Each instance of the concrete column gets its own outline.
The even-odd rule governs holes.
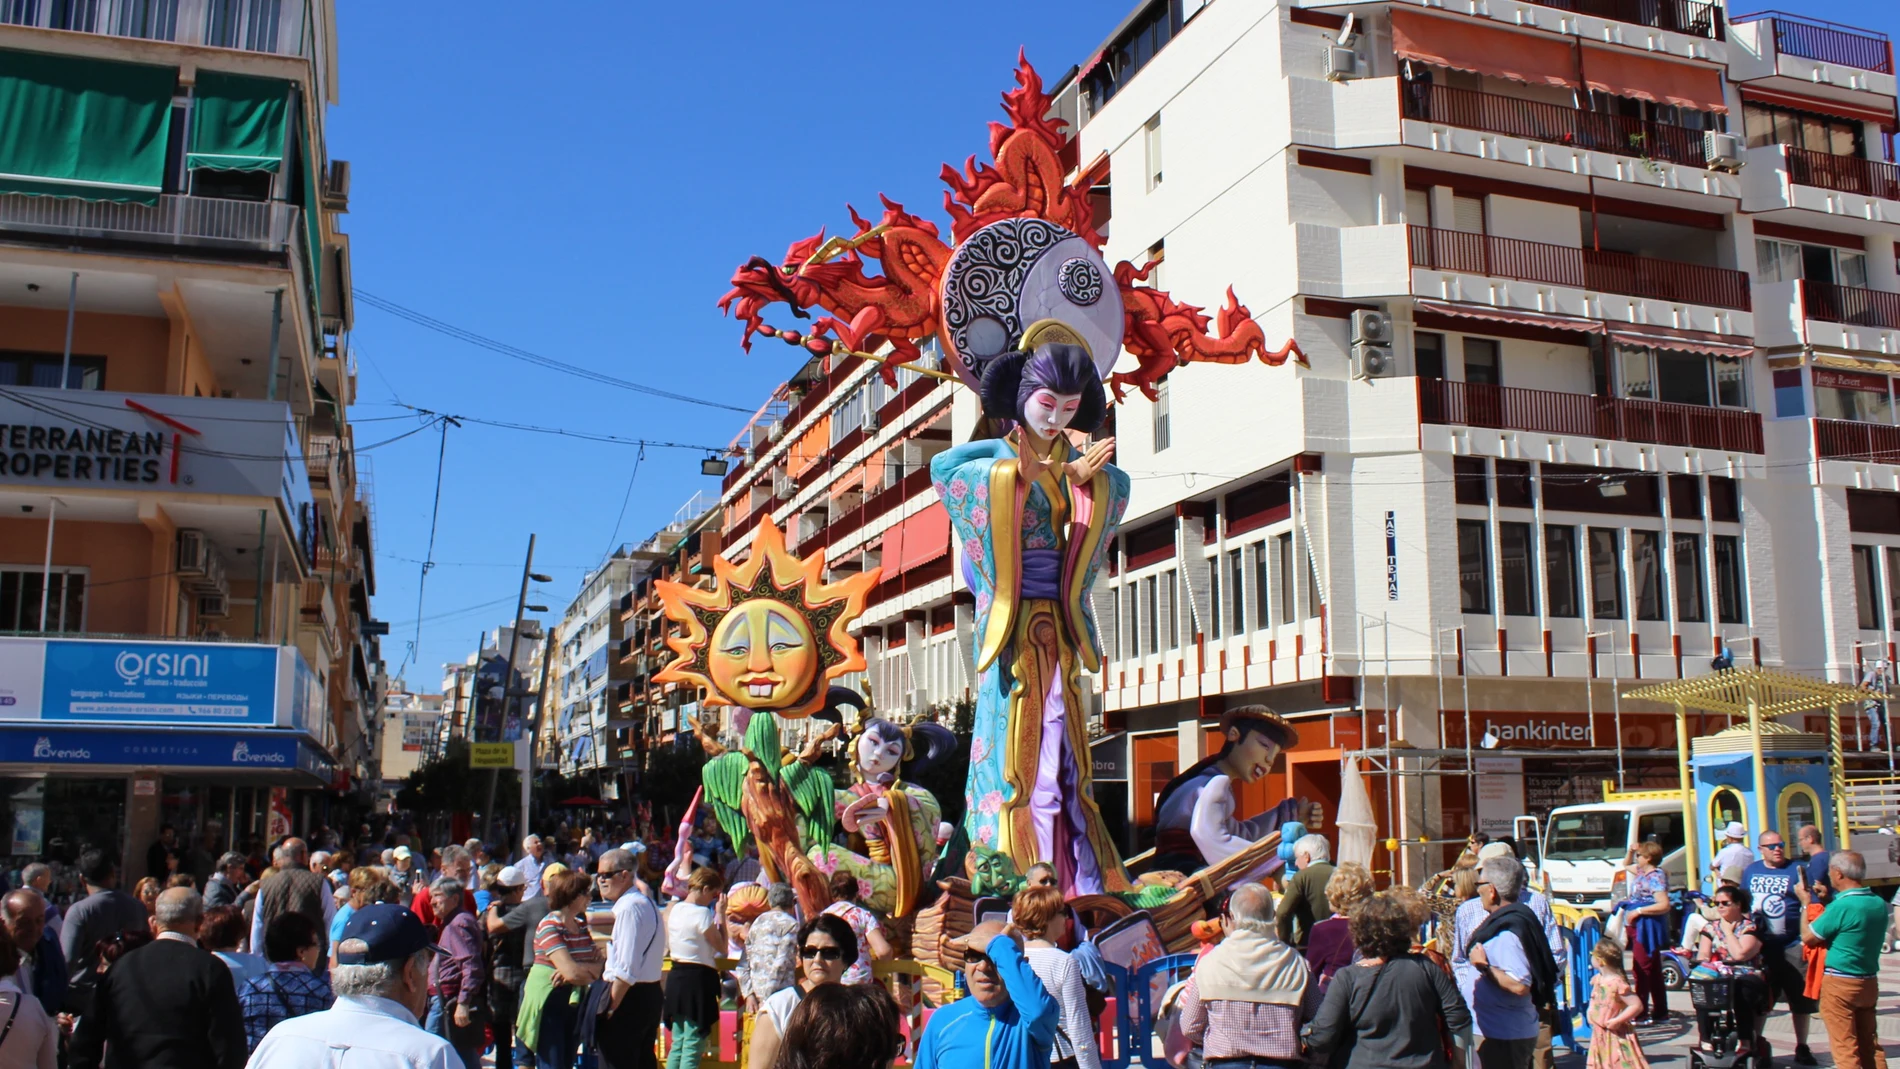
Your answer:
[[[1445,838],[1442,811],[1442,784],[1445,776],[1408,776],[1393,778],[1396,822],[1387,832],[1415,844],[1420,838]],[[1407,676],[1393,678],[1393,688],[1398,701],[1397,728],[1400,738],[1420,748],[1433,749],[1443,745],[1439,727],[1436,681],[1430,677]],[[1401,845],[1399,875],[1408,886],[1416,886],[1427,872],[1436,871],[1436,854],[1428,857],[1425,849],[1415,845]],[[1406,760],[1405,768],[1417,766],[1417,760]],[[1377,814],[1379,823],[1383,824],[1385,814]]]
[[[138,880],[146,876],[145,860],[148,849],[157,840],[161,822],[160,801],[163,785],[163,775],[156,770],[140,770],[126,777],[126,852],[121,861],[121,889],[129,892]],[[141,795],[138,786],[143,781],[150,783],[150,793]]]

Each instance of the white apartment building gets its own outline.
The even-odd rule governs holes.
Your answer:
[[[1628,782],[1675,782],[1675,737],[1667,717],[1614,700],[1632,681],[1699,675],[1724,645],[1736,659],[1849,680],[1892,653],[1900,612],[1900,440],[1890,376],[1900,372],[1900,172],[1891,161],[1896,97],[1892,49],[1884,35],[1779,14],[1730,25],[1722,7],[1692,0],[1430,3],[1144,2],[1057,90],[1060,112],[1080,130],[1074,158],[1108,218],[1108,262],[1162,260],[1159,283],[1180,300],[1216,309],[1230,284],[1276,347],[1291,337],[1307,359],[1280,367],[1191,365],[1116,409],[1117,460],[1135,486],[1113,572],[1095,594],[1109,657],[1101,683],[1106,725],[1129,742],[1097,753],[1098,781],[1126,776],[1135,847],[1166,779],[1204,755],[1223,709],[1263,702],[1296,719],[1302,740],[1269,784],[1249,787],[1242,808],[1295,792],[1336,805],[1342,756],[1416,775],[1370,783],[1384,836],[1460,838],[1474,823],[1588,796],[1623,766]],[[1487,731],[1498,748],[1481,790],[1463,758]],[[1409,847],[1377,863],[1412,870],[1438,858]],[[957,441],[974,421],[974,401],[958,399]]]

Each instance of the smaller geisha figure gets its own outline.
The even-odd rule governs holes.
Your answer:
[[[854,783],[836,792],[838,825],[850,836],[849,847],[875,864],[891,867],[893,915],[906,916],[915,909],[942,847],[937,839],[943,810],[932,792],[905,780],[955,754],[957,742],[953,733],[940,725],[924,721],[905,727],[879,717],[864,722],[851,747]]]

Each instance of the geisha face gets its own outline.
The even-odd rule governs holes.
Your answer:
[[[865,782],[874,782],[878,777],[887,773],[895,773],[902,759],[906,741],[900,736],[888,739],[874,731],[867,731],[858,739],[857,750],[858,765]]]
[[[1052,439],[1072,422],[1078,410],[1081,399],[1081,394],[1060,394],[1046,388],[1040,388],[1033,391],[1023,403],[1024,425],[1039,438],[1045,441]]]
[[[712,634],[708,663],[711,680],[722,695],[740,706],[753,709],[770,709],[788,707],[811,689],[820,663],[815,638],[802,618],[782,605],[762,599],[745,602],[726,615]]]

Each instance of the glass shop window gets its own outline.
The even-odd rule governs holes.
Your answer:
[[[1853,578],[1855,587],[1858,627],[1862,630],[1876,630],[1880,628],[1881,582],[1877,561],[1879,549],[1874,546],[1851,546]]]
[[[1490,581],[1486,524],[1476,520],[1462,520],[1457,523],[1461,606],[1465,613],[1487,614],[1491,612]]]
[[[1589,568],[1593,619],[1619,619],[1623,617],[1621,550],[1618,530],[1613,528],[1588,528]]]
[[[1822,418],[1889,424],[1893,423],[1893,412],[1889,392],[1889,380],[1886,376],[1816,367],[1811,371],[1815,390],[1816,416]]]
[[[1558,618],[1576,618],[1580,616],[1579,581],[1577,554],[1577,532],[1574,526],[1546,526],[1544,530],[1546,581],[1549,615]]]

